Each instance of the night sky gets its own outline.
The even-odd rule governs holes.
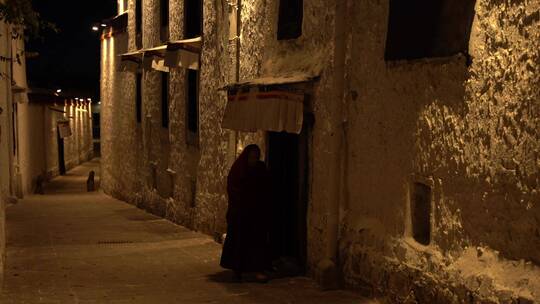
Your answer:
[[[83,95],[75,97],[89,97],[99,101],[100,53],[100,44],[99,33],[91,30],[92,26],[102,20],[112,17],[116,14],[116,0],[33,0],[34,9],[38,11],[45,20],[55,23],[59,30],[59,33],[47,32],[43,35],[43,41],[37,40],[30,41],[26,46],[27,52],[38,52],[40,56],[27,60],[27,67],[28,79],[31,87],[54,89],[60,88],[67,93],[73,92],[73,95]]]

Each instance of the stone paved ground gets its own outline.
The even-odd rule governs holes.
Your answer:
[[[90,193],[85,192],[85,182],[88,171],[92,169],[98,171],[99,164],[97,160],[78,167],[47,185],[45,196],[30,196],[7,209],[8,240],[7,267],[0,303],[217,303],[316,303],[355,304],[374,303],[355,294],[342,291],[325,292],[319,291],[311,280],[306,278],[291,278],[272,281],[268,284],[230,282],[230,273],[223,271],[218,265],[220,246],[207,236],[196,233],[149,214],[121,201],[109,197],[100,192]]]

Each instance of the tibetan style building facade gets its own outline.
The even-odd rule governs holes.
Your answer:
[[[101,120],[102,184],[105,192],[187,227],[218,237],[226,231],[225,212],[227,208],[226,177],[233,162],[245,146],[254,142],[262,148],[265,161],[274,179],[274,255],[291,258],[305,273],[316,278],[324,288],[343,285],[372,294],[383,295],[397,303],[442,303],[537,300],[528,290],[540,295],[540,159],[540,25],[540,1],[447,1],[406,3],[402,1],[274,0],[126,0],[119,3],[119,15],[107,21],[102,36]],[[506,269],[513,274],[510,280],[495,269]]]

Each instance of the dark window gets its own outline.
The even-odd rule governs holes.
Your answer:
[[[100,139],[100,114],[98,113],[92,113],[92,127],[93,139]]]
[[[184,0],[184,18],[185,22],[184,27],[184,38],[193,38],[201,36],[202,32],[202,17],[203,15],[202,0]]]
[[[430,242],[431,228],[431,188],[425,184],[419,183],[414,183],[413,188],[413,192],[411,198],[411,209],[413,236],[416,241],[427,246]]]
[[[277,35],[277,39],[280,40],[294,39],[300,37],[302,33],[303,11],[303,0],[280,0],[279,9],[279,15]]]
[[[190,184],[191,188],[190,205],[191,208],[195,208],[196,206],[196,192],[197,194],[196,180],[191,180]]]
[[[467,53],[471,27],[474,16],[475,0],[411,0],[407,1],[399,0],[390,0],[390,7],[385,56],[386,60],[414,59],[430,57],[443,57],[461,53]]]
[[[16,134],[17,122],[16,118],[17,114],[17,104],[15,103],[14,102],[13,107],[14,107],[12,113],[12,133],[13,155],[16,155],[17,149],[17,138]]]
[[[161,72],[161,107],[162,125],[165,129],[169,127],[169,74],[165,72]]]
[[[142,74],[137,72],[136,77],[136,119],[139,124],[142,120]]]
[[[163,27],[167,27],[169,24],[169,0],[161,0],[160,6],[161,12],[161,26]]]
[[[169,38],[169,0],[161,0],[160,3],[160,15],[161,25],[160,36],[162,41],[167,41]]]
[[[186,96],[187,98],[186,102],[187,106],[187,122],[188,130],[193,133],[198,133],[198,71],[194,70],[187,70],[187,84],[186,86],[187,92]]]
[[[136,8],[135,6],[136,13],[136,17],[135,15],[136,21],[136,43],[138,48],[141,48],[142,46],[142,4],[143,6],[142,0],[136,0]]]

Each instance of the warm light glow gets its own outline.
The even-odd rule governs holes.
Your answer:
[[[57,88],[56,93],[61,93],[62,91],[62,89],[58,89]]]
[[[125,12],[126,10],[127,12],[127,0],[118,0],[118,14],[121,14]]]
[[[78,99],[80,98],[75,98],[76,101],[80,100]]]
[[[103,23],[102,22],[101,27],[106,27],[107,25]]]
[[[92,99],[91,98],[87,98],[87,101],[92,101]]]
[[[93,26],[92,29],[93,31],[97,31],[100,29],[96,26]]]

